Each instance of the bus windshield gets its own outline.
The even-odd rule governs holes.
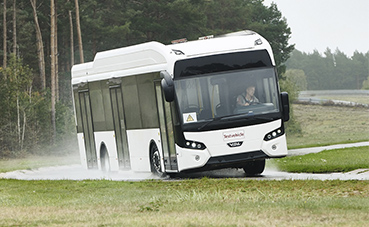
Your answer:
[[[181,122],[184,125],[191,127],[190,124],[196,125],[195,123],[204,123],[218,119],[225,118],[230,119],[243,119],[259,117],[266,117],[279,112],[278,94],[278,90],[275,71],[273,67],[262,67],[258,68],[244,69],[232,71],[225,71],[193,76],[179,78],[174,81],[176,94]]]

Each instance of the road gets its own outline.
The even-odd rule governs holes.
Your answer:
[[[104,179],[118,181],[138,181],[152,179],[161,179],[149,173],[139,173],[130,171],[108,172],[104,172],[97,170],[87,170],[82,168],[82,166],[77,164],[77,165],[58,166],[52,167],[46,167],[33,170],[21,170],[4,173],[0,173],[0,178],[27,180],[71,180]],[[186,178],[200,178],[204,177],[215,178],[237,178],[263,180],[306,180],[310,179],[315,180],[369,180],[369,169],[359,169],[351,172],[343,173],[318,174],[302,173],[291,173],[283,172],[270,168],[266,168],[262,175],[255,177],[246,177],[242,170],[232,169],[228,169],[189,174],[185,174],[172,178],[165,178],[165,180],[176,180]],[[360,143],[337,145],[291,150],[289,150],[290,155],[302,155],[310,153],[316,153],[324,150],[360,146],[369,146],[369,141]]]

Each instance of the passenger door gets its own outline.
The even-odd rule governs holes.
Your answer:
[[[95,145],[94,131],[93,124],[91,107],[89,91],[88,89],[78,90],[79,111],[75,111],[80,115],[78,116],[81,121],[81,123],[83,133],[83,137],[86,151],[87,167],[90,169],[96,169],[98,168],[97,161],[97,157]]]
[[[160,130],[163,151],[164,161],[165,168],[167,172],[177,172],[178,170],[177,160],[175,146],[174,134],[173,121],[170,103],[165,101],[162,92],[161,85],[160,81],[155,81],[155,88],[157,101]]]
[[[127,136],[125,120],[124,114],[123,99],[121,87],[120,85],[112,85],[108,88],[110,89],[110,94],[112,109],[113,120],[114,128],[118,159],[120,169],[131,169],[130,159]]]

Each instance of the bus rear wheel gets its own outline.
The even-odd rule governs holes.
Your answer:
[[[162,172],[161,158],[160,153],[156,145],[152,145],[150,151],[150,158],[151,172],[156,175],[160,177],[164,177],[165,175],[163,171]]]
[[[264,171],[265,167],[265,159],[261,160],[256,160],[247,162],[247,163],[243,168],[244,172],[245,170],[246,175],[251,176],[259,175]]]
[[[104,147],[101,152],[101,158],[100,156],[101,163],[101,167],[102,171],[107,172],[111,171],[110,170],[109,154],[108,153],[106,149]]]

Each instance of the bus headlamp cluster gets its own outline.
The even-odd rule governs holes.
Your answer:
[[[284,130],[283,127],[281,127],[266,134],[264,138],[264,141],[268,141],[281,136],[284,134]]]
[[[186,139],[185,144],[185,148],[194,149],[200,150],[204,150],[206,147],[203,143],[194,141],[187,141]]]

